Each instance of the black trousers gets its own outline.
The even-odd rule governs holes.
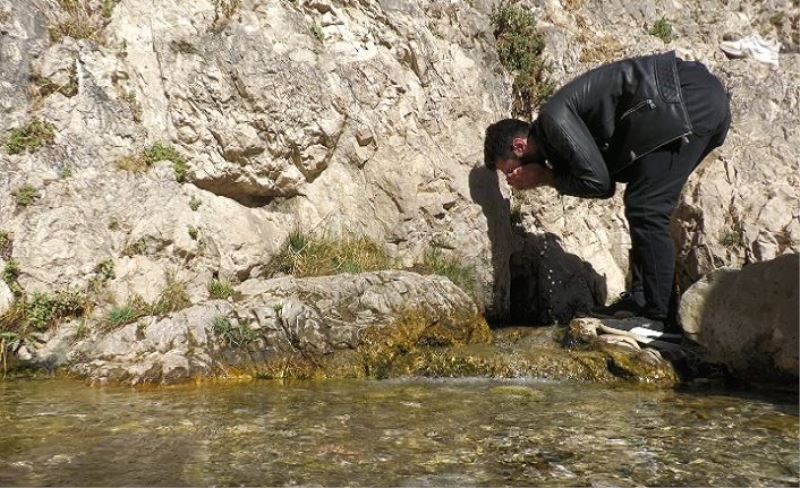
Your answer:
[[[686,181],[705,156],[724,141],[731,121],[728,97],[718,82],[706,86],[708,98],[704,99],[703,116],[691,121],[696,131],[685,140],[677,140],[641,158],[617,175],[615,179],[628,183],[624,194],[625,214],[629,224],[631,241],[631,282],[630,291],[638,302],[645,307],[646,315],[652,318],[666,319],[674,317],[675,311],[670,309],[675,267],[675,248],[671,233],[671,217]]]

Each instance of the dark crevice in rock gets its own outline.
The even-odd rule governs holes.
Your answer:
[[[197,187],[223,197],[229,198],[244,206],[252,208],[257,208],[267,206],[275,200],[276,196],[257,195],[244,192],[238,187],[227,182],[222,182],[214,180],[201,180],[192,182]]]

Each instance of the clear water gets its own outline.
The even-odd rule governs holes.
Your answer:
[[[138,390],[123,388],[89,388],[80,383],[53,381],[0,382],[0,485],[161,485],[318,485],[419,486],[522,485],[798,486],[798,397],[771,398],[707,392],[683,393],[530,381],[459,380],[354,381],[282,384],[268,381],[234,385],[208,385]]]

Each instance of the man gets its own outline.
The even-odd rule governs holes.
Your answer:
[[[627,182],[624,196],[625,214],[630,227],[631,245],[630,256],[631,278],[630,289],[613,305],[594,308],[593,315],[600,317],[638,316],[648,318],[654,331],[664,331],[664,321],[674,324],[675,305],[671,306],[675,263],[675,251],[670,229],[670,219],[684,185],[691,173],[709,152],[723,143],[730,124],[729,100],[722,84],[701,63],[684,61],[670,53],[627,59],[599,67],[576,78],[557,91],[543,107],[533,124],[513,119],[502,120],[487,127],[484,150],[486,167],[503,171],[511,187],[519,190],[552,185],[562,194],[587,198],[609,198],[614,195],[616,182]]]

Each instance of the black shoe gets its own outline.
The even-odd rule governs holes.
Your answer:
[[[602,319],[607,318],[626,318],[636,316],[642,316],[644,312],[644,308],[638,304],[634,298],[632,293],[628,292],[622,292],[617,300],[613,303],[607,306],[600,306],[596,307],[591,310],[591,316]]]

